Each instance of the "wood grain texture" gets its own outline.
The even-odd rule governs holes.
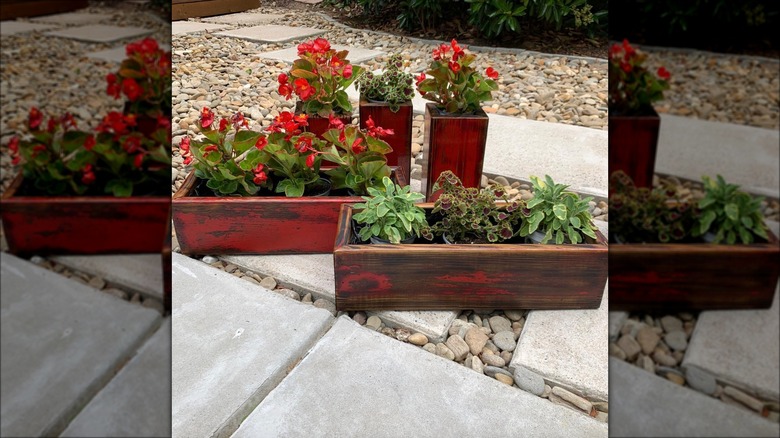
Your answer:
[[[172,20],[185,20],[189,18],[204,17],[242,12],[260,7],[260,0],[172,0]]]
[[[450,170],[459,177],[465,187],[480,187],[483,166],[489,118],[481,109],[475,114],[466,114],[454,115],[441,113],[434,103],[426,104],[422,169],[422,187],[424,188],[427,202],[434,202],[438,197],[438,193],[432,193],[432,188],[436,180],[443,171]]]
[[[167,196],[118,198],[105,196],[83,197],[14,196],[22,183],[22,177],[20,173],[2,197],[2,220],[10,252],[19,255],[78,254],[106,254],[161,253],[166,235],[166,222],[170,216],[171,199]]]
[[[21,17],[32,17],[73,11],[88,7],[88,0],[70,0],[66,1],[58,0],[2,0],[2,7],[0,7],[0,20],[9,20]]]
[[[394,135],[381,138],[394,149],[386,155],[388,166],[398,166],[397,172],[402,173],[407,181],[409,180],[411,161],[411,155],[413,108],[411,101],[401,104],[398,112],[392,112],[388,104],[381,102],[370,102],[361,96],[359,106],[360,126],[365,129],[365,122],[370,117],[375,122],[375,126],[394,130]]]
[[[777,238],[770,232],[770,243],[744,245],[696,244],[617,244],[610,246],[609,261],[610,295],[610,310],[674,311],[683,310],[745,309],[766,308],[771,306],[780,270],[780,248]]]
[[[645,116],[626,116],[610,115],[608,124],[609,166],[610,175],[616,171],[621,170],[631,177],[637,187],[652,187],[652,181],[654,172],[658,137],[660,124],[660,116],[651,108],[652,114]]]
[[[329,196],[290,198],[282,196],[226,197],[199,197],[191,195],[197,181],[192,171],[173,197],[173,220],[181,252],[185,254],[300,254],[331,253],[337,230],[338,215],[342,204],[363,202],[360,196]],[[402,186],[407,182],[393,176]]]
[[[605,237],[597,232],[598,241],[591,244],[569,245],[498,244],[479,245],[457,244],[453,245],[437,244],[379,245],[352,244],[352,206],[344,205],[341,210],[334,252],[336,306],[339,311],[362,310],[543,309],[592,309],[600,306],[607,278],[607,245]],[[421,204],[422,208],[431,209],[433,204]]]

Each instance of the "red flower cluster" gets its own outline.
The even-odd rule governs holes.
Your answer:
[[[253,182],[258,185],[259,185],[266,181],[268,178],[267,174],[263,171],[265,166],[261,163],[257,163],[259,164],[253,169],[254,179],[253,177]]]
[[[298,56],[303,55],[307,53],[312,54],[321,54],[326,52],[331,49],[330,43],[326,39],[322,38],[318,38],[312,41],[302,43],[298,45]]]
[[[255,147],[259,150],[263,150],[268,143],[267,137],[264,136],[260,136],[257,141],[256,140]]]
[[[303,127],[308,126],[307,116],[306,114],[296,115],[288,111],[284,111],[277,116],[274,121],[266,130],[269,133],[282,132],[286,134],[285,140],[289,141],[292,137],[301,133]]]
[[[124,140],[122,144],[123,149],[129,154],[132,154],[142,150],[141,139],[139,136],[133,135],[128,135]]]
[[[132,78],[124,78],[122,81],[122,90],[127,97],[132,103],[137,100],[143,95],[143,90],[136,80]]]
[[[153,39],[148,37],[140,41],[131,43],[126,46],[126,54],[129,58],[136,54],[145,55],[156,53],[159,49],[159,44]]]
[[[97,131],[103,133],[114,133],[117,137],[128,133],[128,128],[136,125],[135,116],[134,114],[125,115],[119,112],[113,111],[106,115],[97,128]]]
[[[35,107],[31,107],[28,117],[28,125],[31,130],[38,130],[43,120],[43,114]]]
[[[181,139],[179,146],[180,151],[181,149],[181,154],[184,159],[183,162],[184,165],[188,165],[192,162],[193,158],[191,151],[190,138],[187,136]]]
[[[94,182],[96,178],[92,168],[92,164],[85,164],[82,170],[83,175],[81,180],[83,184],[88,185],[93,183]]]
[[[84,147],[87,151],[91,151],[95,145],[96,144],[96,140],[94,136],[90,134],[85,139],[84,143]]]
[[[282,73],[278,76],[278,80],[279,84],[278,93],[283,96],[288,100],[292,97],[293,90],[292,86],[288,83],[289,79],[288,74]]]
[[[609,66],[608,70],[609,82],[609,101],[610,111],[621,113],[627,113],[651,106],[653,102],[663,99],[663,91],[669,88],[670,73],[664,66],[658,68],[655,75],[643,65],[648,55],[632,46],[625,38],[621,43],[614,43],[609,50]]]
[[[244,113],[238,112],[231,116],[231,122],[234,128],[238,131],[241,127],[248,128],[249,125],[243,114]]]
[[[204,106],[201,111],[200,121],[201,123],[201,128],[206,129],[210,129],[215,117],[215,115],[209,108]]]
[[[107,85],[108,83],[106,93],[110,96],[114,97],[116,99],[120,98],[121,92],[121,88],[118,82],[117,76],[113,73],[109,73],[106,77]]]
[[[498,72],[491,67],[488,67],[486,70],[486,74],[489,78],[494,80],[498,78],[499,74]]]
[[[364,138],[358,137],[353,141],[353,143],[351,146],[352,152],[355,154],[359,154],[365,151],[366,147],[365,146],[361,144]]]
[[[18,136],[13,136],[10,140],[7,147],[11,150],[13,159],[11,164],[16,165],[20,162],[21,158],[19,154],[19,140]]]
[[[376,126],[370,115],[365,124],[368,129],[368,135],[375,138],[394,135],[394,129],[386,129]]]

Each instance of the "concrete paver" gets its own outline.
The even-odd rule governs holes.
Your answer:
[[[107,283],[119,285],[125,289],[135,291],[161,299],[163,298],[163,281],[161,256],[157,254],[138,254],[136,255],[107,255],[85,256],[60,256],[52,257],[53,260],[70,268],[103,278]]]
[[[47,32],[44,35],[65,38],[88,42],[101,43],[105,43],[117,41],[125,39],[138,38],[152,33],[152,30],[138,27],[122,27],[110,25],[88,25]]]
[[[259,25],[261,26],[245,27],[227,31],[217,32],[216,35],[244,39],[252,41],[277,43],[286,42],[298,39],[307,39],[325,33],[325,31],[320,29],[304,27],[297,27],[278,25]]]
[[[234,25],[244,25],[268,23],[283,17],[283,15],[275,14],[245,13],[237,13],[231,14],[205,18],[201,19],[206,22]]]
[[[111,15],[105,14],[73,12],[59,14],[49,15],[31,18],[31,21],[64,25],[80,25],[96,23],[111,17]]]
[[[670,437],[693,436],[722,437],[777,437],[780,432],[780,426],[754,414],[726,404],[714,398],[676,384],[616,358],[609,358],[610,378],[610,392],[609,433],[610,437]]]
[[[121,300],[6,253],[0,253],[2,332],[1,380],[2,384],[1,422],[0,431],[3,436],[46,436],[59,434],[84,406],[113,376],[117,368],[133,355],[136,349],[160,324],[159,312]]]
[[[138,351],[136,355],[127,363],[105,388],[100,391],[69,425],[61,437],[158,437],[170,435],[171,427],[171,319],[167,318],[160,328]]]
[[[174,21],[171,25],[171,31],[172,35],[177,35],[181,34],[208,31],[214,31],[229,28],[229,26],[219,24],[188,21]]]
[[[608,369],[607,365],[608,353],[608,283],[599,309],[586,310],[531,311],[528,316],[509,367],[522,366],[539,374],[550,384],[574,391],[589,398],[608,401]]]
[[[41,31],[59,27],[58,25],[36,23],[15,21],[9,21],[0,21],[0,35],[11,35],[35,31]]]
[[[270,291],[188,257],[174,253],[172,260],[173,301],[172,306],[172,374],[173,378],[172,401],[172,437],[212,436],[229,436],[255,407],[285,376],[289,369],[319,338],[329,328],[333,318],[328,311],[292,301]]]
[[[349,50],[347,58],[352,64],[359,64],[384,54],[384,52],[375,50],[362,48],[338,45],[332,45],[331,47],[336,50]],[[297,47],[293,47],[285,49],[260,53],[258,56],[265,58],[279,60],[284,62],[291,63],[298,59]],[[359,95],[352,84],[346,91],[352,100],[356,102],[359,100]]]
[[[317,436],[353,436],[357,434],[375,437],[413,436],[417,437],[480,436],[488,433],[492,436],[550,437],[554,436],[589,437],[607,437],[607,424],[504,384],[460,365],[361,327],[346,317],[342,317],[277,388],[272,391],[241,425],[233,437],[305,436],[316,430]]]
[[[727,311],[705,311],[700,314],[684,358],[682,366],[693,365],[710,372],[720,381],[753,391],[761,397],[774,400],[780,400],[780,375],[778,375],[778,364],[780,360],[780,347],[778,343],[778,334],[780,330],[780,286],[777,288],[771,309]]]

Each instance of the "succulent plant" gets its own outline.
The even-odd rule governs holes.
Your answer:
[[[408,101],[412,99],[414,92],[413,86],[414,82],[412,75],[403,71],[403,62],[399,54],[395,54],[390,57],[382,74],[375,74],[370,72],[366,72],[357,79],[357,86],[362,95],[369,99],[388,103],[391,111],[396,112],[400,109],[400,104]]]
[[[393,183],[387,176],[382,179],[384,191],[371,187],[367,188],[370,196],[364,196],[365,203],[359,203],[354,205],[355,210],[361,210],[352,217],[357,223],[366,225],[360,229],[358,234],[361,240],[366,241],[373,237],[390,241],[390,243],[397,244],[410,236],[427,237],[430,241],[433,237],[427,223],[425,211],[414,203],[425,198],[421,193],[411,192],[411,186],[401,187]]]
[[[588,209],[592,196],[582,199],[578,194],[566,190],[569,186],[561,184],[556,184],[549,175],[545,175],[545,181],[533,176],[531,178],[534,189],[534,198],[527,202],[528,214],[528,220],[521,226],[519,234],[526,237],[538,229],[546,233],[541,243],[545,243],[555,237],[555,244],[562,244],[566,242],[576,244],[584,241],[584,235],[596,240],[595,230],[597,229],[592,223],[592,218]]]
[[[699,202],[697,207],[702,211],[697,222],[692,229],[692,236],[700,236],[710,231],[715,235],[713,243],[725,242],[729,244],[735,244],[738,240],[745,244],[750,244],[755,240],[755,236],[768,240],[760,205],[763,198],[759,197],[755,198],[739,189],[738,185],[727,183],[721,175],[717,175],[717,181],[713,181],[709,176],[702,176],[705,189],[705,195]]]

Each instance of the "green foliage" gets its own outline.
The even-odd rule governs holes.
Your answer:
[[[322,137],[331,144],[329,148],[323,150],[323,158],[339,165],[335,168],[325,172],[330,177],[333,189],[348,188],[358,195],[364,195],[369,193],[369,188],[380,188],[384,178],[390,176],[392,170],[387,165],[386,154],[393,150],[386,142],[372,136],[352,125],[348,125],[340,129],[330,129]]]
[[[534,198],[527,202],[527,207],[530,211],[527,219],[520,228],[520,236],[527,236],[539,229],[546,233],[541,243],[545,243],[554,238],[557,245],[565,242],[577,244],[584,241],[584,235],[596,240],[595,230],[597,229],[592,223],[592,218],[588,210],[589,202],[594,198],[590,197],[582,199],[575,193],[566,190],[569,186],[561,184],[556,184],[548,174],[543,181],[533,175],[531,178],[534,189]]]
[[[443,6],[452,6],[453,1],[427,0],[404,0],[400,2],[400,13],[397,18],[401,27],[408,30],[419,28],[425,32],[437,24],[443,18]]]
[[[412,236],[418,237],[423,236],[431,240],[432,236],[426,220],[425,211],[414,203],[425,198],[421,193],[411,192],[411,186],[401,187],[393,183],[388,177],[383,177],[382,182],[382,189],[371,187],[367,188],[369,196],[362,197],[366,202],[353,205],[355,209],[360,211],[352,217],[357,223],[364,224],[359,233],[361,240],[366,241],[373,237],[387,240],[394,244],[398,244],[403,240]]]
[[[663,92],[669,88],[669,74],[664,67],[659,68],[656,74],[652,73],[643,65],[648,55],[630,45],[629,41],[625,40],[621,44],[615,43],[610,47],[608,72],[609,90],[609,110],[617,114],[628,114],[641,113],[652,107],[652,103],[663,99]]]
[[[433,192],[442,191],[440,197],[435,201],[432,213],[441,214],[442,219],[431,227],[436,234],[446,234],[448,239],[455,242],[479,241],[492,242],[498,242],[512,238],[516,224],[522,220],[522,203],[517,201],[509,202],[503,186],[494,185],[485,189],[464,187],[459,178],[450,171],[445,171],[439,177],[432,188]],[[497,205],[496,201],[504,201]]]
[[[711,231],[715,234],[714,243],[725,242],[729,244],[735,244],[738,240],[745,244],[753,243],[756,235],[764,240],[768,238],[761,211],[760,205],[763,198],[759,197],[755,198],[744,192],[740,191],[738,185],[726,183],[721,175],[717,175],[717,182],[707,176],[703,176],[705,195],[699,202],[698,206],[701,212],[697,222],[693,227],[692,236],[699,236]]]
[[[403,62],[399,54],[394,54],[389,59],[387,63],[383,74],[374,74],[370,72],[366,72],[356,81],[357,87],[363,96],[369,99],[387,102],[392,112],[397,112],[400,107],[400,104],[411,100],[414,94],[413,81],[412,75],[403,71]]]

